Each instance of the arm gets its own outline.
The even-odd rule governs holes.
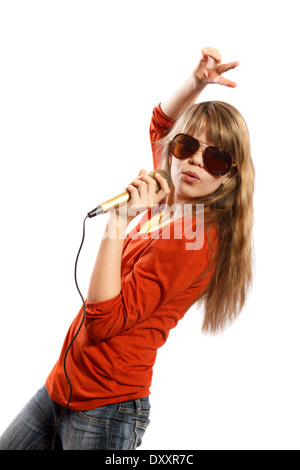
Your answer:
[[[112,212],[110,212],[105,234],[101,242],[95,262],[88,289],[87,302],[96,302],[108,300],[118,295],[121,290],[121,259],[123,246],[127,224],[121,223],[121,219]]]
[[[176,120],[181,112],[188,106],[195,103],[198,97],[207,85],[212,83],[219,84],[234,88],[237,84],[221,76],[225,72],[238,66],[238,62],[233,62],[226,64],[222,64],[222,59],[218,50],[213,48],[204,48],[202,51],[202,58],[190,77],[179,87],[171,97],[161,104],[162,111],[172,119]]]

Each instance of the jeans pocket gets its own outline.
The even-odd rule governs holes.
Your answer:
[[[114,419],[118,412],[119,405],[117,404],[112,404],[108,405],[104,405],[104,406],[88,410],[83,410],[75,412],[76,413],[77,413],[79,417],[85,421],[97,423],[97,422],[101,424],[102,423],[104,424],[109,422],[110,420],[114,420]]]
[[[108,424],[110,420],[105,418],[98,417],[97,415],[92,415],[91,413],[87,413],[83,411],[78,411],[77,413],[76,411],[77,418],[78,417],[82,420],[87,423],[96,424]]]

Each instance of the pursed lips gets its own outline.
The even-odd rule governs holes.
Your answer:
[[[183,174],[196,180],[199,180],[200,179],[198,175],[196,173],[189,171],[183,171]]]

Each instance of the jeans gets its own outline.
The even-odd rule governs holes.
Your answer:
[[[133,450],[141,445],[143,435],[149,424],[150,406],[149,397],[104,406],[90,410],[78,411],[68,409],[64,414],[65,408],[53,401],[44,386],[34,396],[14,420],[0,438],[0,450],[51,450],[56,425],[62,415],[63,417],[58,427],[53,450]]]

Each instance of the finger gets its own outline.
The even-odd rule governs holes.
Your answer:
[[[138,204],[142,205],[145,204],[141,201],[146,201],[147,199],[147,187],[145,183],[140,181],[133,181],[131,185],[130,183],[125,189],[130,193],[130,198],[131,204]]]
[[[204,48],[203,47],[202,51],[201,51],[204,56],[207,56],[212,58],[217,62],[221,63],[222,59],[221,55],[218,50],[219,49],[208,47]]]
[[[218,72],[221,74],[228,71],[233,69],[237,67],[239,64],[239,62],[237,61],[233,62],[232,62],[225,64],[223,64],[218,67]]]
[[[131,199],[137,195],[138,193],[138,188],[134,186],[131,184],[130,184],[125,187],[125,188],[130,194]]]
[[[146,200],[149,196],[153,197],[156,191],[156,183],[154,179],[149,176],[145,175],[142,175],[135,179],[131,184],[137,187],[138,189],[138,193],[140,198]]]
[[[139,192],[143,192],[147,187],[147,185],[145,181],[143,180],[144,176],[139,176],[141,177],[138,177],[131,182],[131,185],[136,187],[139,191]]]
[[[138,213],[144,211],[146,208],[143,202],[142,201],[143,199],[138,188],[131,184],[130,184],[125,188],[130,194],[130,199],[128,215],[131,216],[135,217]]]
[[[209,57],[206,55],[202,54],[200,60],[198,64],[198,67],[202,66],[207,64]]]
[[[162,191],[166,194],[169,194],[170,192],[170,188],[167,179],[163,177],[160,173],[156,173],[155,176],[160,186],[160,191],[158,192]]]
[[[148,195],[151,197],[158,191],[157,182],[152,176],[146,175],[144,175],[139,178],[145,183],[145,191],[147,191]]]
[[[139,172],[138,176],[146,175],[147,173],[146,169],[141,169]]]
[[[220,76],[214,80],[214,84],[215,83],[229,87],[234,88],[237,86],[237,83],[225,78]]]

